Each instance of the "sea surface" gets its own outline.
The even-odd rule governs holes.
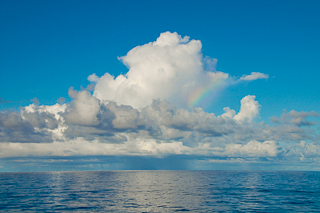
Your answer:
[[[182,211],[199,212],[320,212],[320,172],[286,172],[206,171],[85,171],[83,172],[40,172],[18,173],[0,173],[0,212],[113,212],[178,212]]]

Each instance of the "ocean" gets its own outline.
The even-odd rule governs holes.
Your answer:
[[[38,172],[16,173],[0,173],[0,212],[7,212],[178,212],[182,211],[199,212],[320,212],[320,172],[282,172],[274,171],[270,172],[256,171],[82,171],[80,172]]]

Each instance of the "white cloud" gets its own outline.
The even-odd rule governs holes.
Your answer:
[[[300,143],[290,146],[287,149],[287,154],[285,154],[289,157],[300,157],[300,160],[304,161],[307,159],[311,160],[314,158],[319,159],[320,161],[320,145],[314,142],[308,143],[306,141],[302,140]]]
[[[276,142],[274,141],[269,141],[261,142],[255,141],[251,141],[246,144],[247,145],[237,144],[231,144],[226,146],[226,151],[225,153],[229,156],[235,156],[240,157],[240,156],[244,157],[248,156],[263,157],[275,157],[279,152],[279,147],[278,147]]]
[[[226,112],[222,114],[221,117],[226,118],[233,118],[233,117],[236,113],[236,111],[231,109],[229,108],[231,107],[226,107],[222,109]]]
[[[124,75],[120,75],[115,78],[108,73],[99,78],[94,74],[89,76],[88,79],[96,84],[93,96],[103,102],[114,101],[119,104],[129,105],[135,108],[145,107],[151,103],[153,99],[167,100],[177,106],[187,107],[188,97],[194,92],[198,90],[203,90],[221,80],[228,79],[228,74],[212,70],[204,71],[204,59],[201,52],[202,43],[198,40],[189,40],[188,36],[183,38],[176,33],[165,32],[161,34],[157,40],[141,46],[138,46],[129,51],[126,55],[119,58],[130,70]],[[207,63],[216,62],[216,60],[211,61],[206,57]]]
[[[281,151],[276,142],[274,141],[267,141],[263,142],[251,141],[244,145],[238,144],[229,144],[223,147],[218,147],[212,146],[208,143],[200,143],[194,147],[189,147],[180,142],[175,141],[167,142],[157,140],[149,138],[145,138],[145,139],[132,137],[128,134],[124,134],[128,140],[120,144],[102,143],[98,140],[88,141],[81,137],[63,142],[56,141],[51,143],[0,143],[0,158],[9,157],[45,156],[75,156],[82,155],[86,156],[91,155],[135,155],[139,156],[144,155],[151,155],[158,156],[171,154],[175,154],[179,155],[183,154],[190,155],[194,154],[206,156],[229,157],[276,157]]]
[[[303,112],[298,112],[294,110],[292,110],[288,113],[285,111],[281,116],[281,121],[284,123],[292,123],[299,126],[311,126],[316,124],[316,122],[312,121],[311,122],[306,120],[308,117],[319,117],[319,114],[314,111],[309,112],[301,111]]]
[[[174,142],[170,143],[158,142],[153,139],[148,139],[130,138],[124,143],[120,144],[102,143],[98,140],[88,141],[83,138],[79,137],[74,139],[63,142],[56,141],[51,143],[0,143],[0,158],[9,157],[17,157],[40,156],[75,156],[82,155],[86,156],[91,155],[153,155],[182,154],[191,148],[185,146],[180,142]]]
[[[249,81],[260,79],[268,79],[269,77],[269,75],[267,74],[262,73],[258,72],[253,72],[249,75],[243,75],[240,79],[240,80],[244,80]]]
[[[98,124],[97,115],[100,110],[100,105],[99,100],[98,100],[94,97],[91,96],[90,92],[84,90],[79,92],[74,90],[71,87],[69,90],[69,96],[74,99],[71,103],[71,107],[68,110],[64,116],[67,122],[68,123],[72,124],[89,125],[94,125]]]
[[[115,114],[115,118],[112,121],[114,128],[121,129],[137,128],[138,118],[139,114],[137,110],[132,108],[131,106],[127,106],[121,105],[122,106],[117,106],[116,103],[109,103],[109,104],[105,106]]]
[[[310,117],[314,118],[320,115],[313,111],[309,112],[285,111],[279,118],[272,117],[273,125],[269,125],[262,122],[255,122],[260,112],[261,106],[254,95],[248,95],[242,98],[239,113],[229,107],[223,108],[224,113],[220,115],[206,112],[201,108],[187,107],[189,102],[217,84],[226,84],[231,81],[236,82],[240,80],[254,80],[269,77],[265,74],[254,72],[237,80],[232,80],[227,73],[215,71],[216,60],[201,56],[201,42],[196,40],[190,40],[175,33],[166,32],[161,34],[157,40],[133,49],[125,56],[119,58],[129,69],[127,74],[114,77],[107,73],[100,78],[94,74],[89,76],[88,80],[95,83],[81,91],[69,90],[69,95],[73,100],[69,103],[61,104],[66,100],[60,99],[60,103],[51,106],[32,104],[21,109],[21,113],[0,111],[0,157],[37,156],[111,155],[196,155],[235,159],[240,162],[245,158],[273,157],[273,159],[283,157],[307,160],[319,158],[319,145],[315,142],[320,141],[319,133],[314,127],[316,121],[307,121]],[[300,143],[301,139],[311,141],[291,146],[286,149],[281,149],[277,143],[281,142]],[[86,91],[91,89],[95,85],[93,93]]]
[[[24,134],[24,141],[32,141],[36,135],[39,142],[41,136],[46,135],[48,139],[51,133],[51,139],[45,141],[60,140],[66,141],[78,137],[82,137],[90,141],[96,139],[102,142],[109,143],[123,143],[126,139],[114,137],[116,133],[120,132],[133,133],[137,135],[133,136],[141,139],[152,138],[163,141],[173,140],[174,141],[179,141],[188,146],[195,147],[197,143],[208,142],[214,144],[243,143],[251,140],[264,141],[272,140],[279,141],[295,141],[320,138],[315,131],[293,123],[280,123],[273,126],[267,125],[262,122],[258,123],[254,122],[254,118],[259,114],[260,104],[256,101],[254,96],[246,96],[241,101],[241,109],[237,115],[235,110],[225,107],[223,115],[217,116],[213,113],[207,113],[201,108],[194,108],[191,110],[181,108],[177,108],[167,101],[154,100],[151,105],[141,109],[135,109],[130,106],[120,105],[120,106],[113,102],[107,104],[99,103],[97,99],[91,97],[88,91],[77,92],[72,90],[76,94],[70,94],[75,98],[71,104],[56,105],[50,106],[37,106],[33,104],[26,107],[21,110],[21,117],[18,113],[12,114],[0,114],[0,125],[2,125],[1,141],[9,141],[18,142]],[[304,119],[304,124],[308,121]],[[90,110],[92,106],[94,110]]]
[[[28,114],[30,114],[34,116],[35,117],[39,117],[38,113],[39,114],[43,113],[44,114],[51,114],[54,116],[55,120],[54,122],[57,124],[56,128],[50,128],[52,129],[44,128],[43,130],[52,134],[52,138],[53,140],[60,139],[64,138],[64,131],[68,128],[66,124],[65,125],[65,120],[61,114],[63,114],[67,109],[67,104],[58,104],[58,103],[54,105],[43,105],[39,106],[34,104],[31,104],[21,109],[21,116],[24,120],[28,121]],[[51,122],[53,121],[47,118],[43,120],[47,123]]]
[[[241,108],[239,112],[239,113],[234,116],[234,119],[238,121],[244,121],[246,120],[251,121],[259,114],[261,107],[261,105],[256,101],[255,100],[256,97],[252,95],[248,95],[241,99]]]

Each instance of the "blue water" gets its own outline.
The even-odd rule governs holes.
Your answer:
[[[0,212],[55,212],[59,211],[92,212],[177,212],[181,211],[202,212],[311,212],[320,212],[320,172],[246,172],[224,171],[91,171],[87,172],[45,172],[23,173],[0,173]]]

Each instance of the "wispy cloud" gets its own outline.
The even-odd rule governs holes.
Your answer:
[[[258,72],[253,72],[249,75],[243,75],[240,79],[240,80],[251,81],[259,79],[268,79],[269,77],[269,75],[267,74],[262,73]]]
[[[21,103],[26,101],[16,101],[4,100],[4,99],[0,97],[0,104],[14,103]]]

